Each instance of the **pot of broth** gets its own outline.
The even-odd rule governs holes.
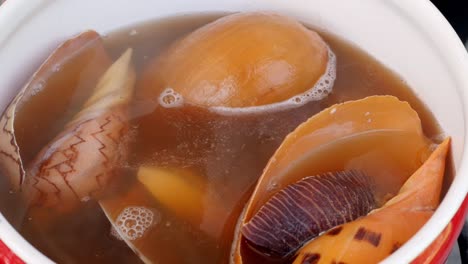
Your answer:
[[[466,212],[468,162],[465,153],[468,57],[455,32],[432,5],[424,1],[267,1],[173,1],[169,3],[153,1],[16,1],[9,1],[0,8],[1,113],[0,150],[0,241],[2,254],[19,262],[39,263],[443,263],[462,228]]]

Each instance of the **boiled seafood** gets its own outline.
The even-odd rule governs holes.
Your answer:
[[[53,139],[47,136],[59,134],[65,125],[78,111],[73,109],[79,108],[91,94],[101,76],[112,62],[104,49],[100,36],[95,31],[87,31],[65,42],[56,49],[12,101],[4,112],[0,120],[0,125],[3,129],[0,132],[0,171],[10,179],[11,185],[15,190],[19,190],[24,182],[26,176],[25,168],[41,149],[45,145]],[[30,129],[14,129],[18,127]],[[49,92],[55,95],[49,97]],[[29,119],[32,114],[35,119]],[[43,105],[47,105],[46,112]]]
[[[21,91],[6,110],[1,121],[4,125],[3,133],[7,134],[1,141],[2,153],[10,158],[1,160],[2,167],[11,179],[13,187],[22,191],[29,206],[51,208],[62,212],[71,210],[81,202],[95,198],[102,192],[103,188],[115,173],[115,168],[125,155],[126,151],[124,138],[127,130],[127,105],[132,95],[135,76],[131,63],[132,50],[128,50],[101,77],[80,108],[64,125],[61,132],[40,150],[31,161],[23,157],[17,141],[15,127],[17,108],[33,107],[34,101],[40,99],[35,96],[42,91],[36,90],[38,81],[49,89],[75,91],[71,89],[64,89],[61,85],[72,85],[78,77],[85,78],[83,82],[87,85],[93,84],[97,70],[106,63],[108,58],[99,41],[99,36],[94,32],[86,32],[75,38],[66,42],[57,49],[33,77],[29,84]],[[71,100],[66,92],[60,92],[64,95],[63,99],[58,93],[56,99]],[[60,62],[62,72],[55,68]],[[64,104],[61,102],[51,108],[59,107]],[[92,73],[87,72],[91,66]],[[66,64],[73,63],[73,67]]]
[[[23,190],[29,201],[31,206],[50,207],[66,211],[72,209],[81,202],[98,197],[111,178],[115,176],[118,165],[124,160],[126,151],[125,138],[128,129],[127,110],[127,105],[133,93],[133,88],[135,77],[131,63],[132,50],[129,49],[114,63],[100,79],[92,95],[85,103],[82,109],[65,127],[64,131],[58,135],[47,145],[38,154],[26,171],[27,177]]]
[[[340,263],[377,263],[395,251],[417,232],[432,215],[439,203],[446,158],[450,140],[446,139],[432,154],[429,158],[405,183],[398,194],[390,200],[381,208],[375,210],[365,217],[355,221],[342,225],[314,240],[300,250],[299,254],[294,263],[329,263],[333,262]]]
[[[265,219],[264,207],[268,206],[270,200],[283,193],[302,180],[310,176],[331,172],[329,175],[337,175],[333,172],[357,170],[371,178],[371,187],[363,188],[374,201],[376,208],[381,206],[396,194],[411,174],[418,169],[431,153],[431,142],[424,136],[418,115],[408,104],[390,96],[372,96],[360,100],[347,102],[330,107],[312,117],[287,136],[268,163],[240,220],[238,234],[233,246],[233,263],[243,263],[242,248],[246,246],[245,240],[258,244],[258,239],[253,240],[248,227],[257,218]],[[297,241],[289,247],[279,255],[283,256],[289,250],[301,245],[307,237],[311,237],[308,231],[294,237]],[[336,191],[337,185],[329,185],[328,189],[321,187],[318,191],[335,199],[340,200]],[[265,244],[255,249],[270,257],[280,243],[275,243],[275,247],[265,249]],[[331,209],[325,218],[337,219],[343,209],[335,205],[336,210]],[[348,184],[347,194],[352,194],[359,185]],[[361,215],[355,212],[355,218],[366,215],[373,207],[367,207],[368,211],[364,210],[360,211]],[[269,233],[278,236],[271,221]],[[358,203],[356,207],[348,207],[349,210],[359,211],[362,207]],[[317,230],[321,232],[333,227],[333,223]],[[257,222],[257,234],[262,234]],[[311,214],[314,210],[306,210],[306,214]],[[297,212],[290,215],[301,216]],[[303,196],[302,202],[308,202]],[[350,201],[350,196],[343,199]],[[286,239],[283,234],[279,239]],[[296,199],[297,203],[302,199]],[[404,148],[400,147],[404,143]]]
[[[264,13],[240,13],[224,17],[195,31],[176,43],[165,53],[151,62],[144,72],[139,85],[137,98],[158,98],[166,88],[181,95],[185,103],[206,107],[233,107],[237,108],[259,106],[281,102],[298,95],[303,95],[293,99],[292,104],[312,99],[321,99],[330,91],[335,77],[334,55],[318,34],[289,18],[274,14]]]
[[[367,175],[352,171],[347,171],[307,177],[298,182],[288,186],[273,196],[241,230],[243,236],[252,246],[266,250],[268,255],[283,258],[291,254],[306,242],[317,236],[322,232],[341,224],[346,223],[366,214],[376,207],[370,180]]]

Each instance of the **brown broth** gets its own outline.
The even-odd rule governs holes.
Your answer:
[[[329,33],[320,32],[337,57],[337,78],[332,93],[326,98],[318,102],[312,102],[298,108],[269,114],[238,116],[222,116],[194,107],[148,109],[143,102],[134,102],[132,125],[135,127],[136,135],[131,157],[128,163],[128,174],[110,190],[110,197],[119,195],[135,184],[135,172],[140,164],[179,167],[189,167],[204,177],[205,191],[211,193],[229,213],[220,219],[222,230],[218,237],[210,237],[192,224],[180,219],[161,206],[154,205],[161,214],[161,218],[158,236],[161,240],[154,252],[160,252],[160,263],[228,263],[234,229],[241,211],[268,160],[287,134],[312,115],[331,105],[372,95],[393,95],[408,102],[419,113],[426,136],[437,140],[442,131],[431,113],[401,78],[355,46]],[[125,244],[110,235],[110,224],[96,202],[91,201],[78,211],[60,218],[54,225],[47,227],[36,227],[33,219],[26,215],[17,194],[9,194],[2,176],[0,182],[0,209],[31,243],[54,260],[63,263],[139,263],[139,259]],[[149,59],[161,52],[176,39],[221,16],[221,14],[200,14],[163,19],[138,25],[109,34],[105,39],[106,48],[115,59],[129,46],[135,49],[134,61],[138,74]],[[453,171],[449,166],[445,179],[452,179]]]

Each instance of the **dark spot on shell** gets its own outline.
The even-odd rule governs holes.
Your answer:
[[[375,208],[376,204],[369,179],[365,174],[355,171],[342,171],[308,177],[286,187],[272,196],[242,228],[241,232],[246,240],[259,251],[272,257],[283,258],[292,254],[305,243],[323,232],[340,225],[354,220],[366,214]]]
[[[337,262],[338,261],[334,260],[330,263],[333,264],[346,264],[346,263],[341,261]]]
[[[303,260],[302,259],[302,264],[315,264],[319,262],[321,256],[319,255],[321,254],[313,253],[307,253],[306,255],[305,253]]]
[[[337,235],[342,231],[343,227],[341,226],[334,228],[327,232],[326,234],[330,236],[335,236]]]
[[[395,242],[392,247],[391,252],[390,250],[390,254],[392,254],[400,248],[402,244],[398,242]]]
[[[366,241],[373,245],[374,247],[378,247],[380,243],[381,237],[381,233],[374,232],[370,230],[365,229],[364,227],[360,227],[356,233],[354,237],[355,240],[364,241]]]

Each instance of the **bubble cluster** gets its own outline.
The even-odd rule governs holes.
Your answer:
[[[275,111],[292,108],[303,105],[308,102],[313,101],[318,101],[323,99],[331,93],[336,77],[336,57],[332,50],[328,47],[328,60],[325,72],[317,81],[313,87],[301,94],[292,97],[284,101],[266,105],[247,107],[218,107],[220,106],[209,108],[214,112],[226,115],[233,115],[245,113],[250,113]]]
[[[154,211],[145,207],[127,207],[120,213],[115,223],[120,232],[118,233],[126,239],[131,240],[135,240],[142,237],[149,228],[155,224],[160,221],[160,215]]]
[[[310,101],[317,101],[321,100],[327,96],[332,91],[335,79],[336,79],[336,57],[333,52],[329,48],[329,53],[327,67],[325,73],[323,74],[312,88],[302,94],[295,96],[288,100],[291,103],[299,104],[303,104]]]
[[[43,80],[38,81],[34,86],[33,86],[31,91],[31,95],[35,95],[42,91],[45,86],[45,81]]]
[[[159,101],[160,105],[166,108],[172,108],[179,107],[183,105],[183,97],[178,93],[171,88],[167,88],[160,94],[159,99]]]

